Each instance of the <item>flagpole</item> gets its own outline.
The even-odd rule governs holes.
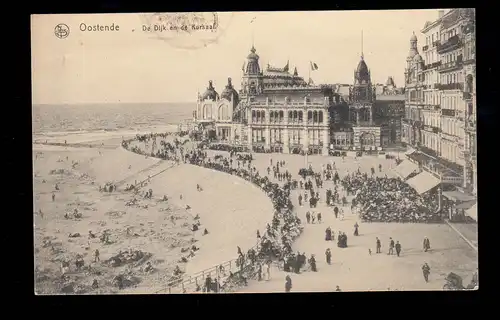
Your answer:
[[[308,80],[308,84],[310,82],[311,78],[311,71],[312,67],[312,63],[310,60],[310,64],[308,77],[309,79]]]

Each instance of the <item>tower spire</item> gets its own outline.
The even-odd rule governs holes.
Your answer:
[[[361,57],[362,61],[364,59],[363,46],[363,30],[361,30]]]

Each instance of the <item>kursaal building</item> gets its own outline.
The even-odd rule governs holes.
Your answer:
[[[312,80],[306,81],[298,73],[296,68],[290,73],[288,62],[284,68],[278,68],[268,65],[263,71],[259,64],[259,57],[253,45],[242,69],[241,90],[236,91],[230,77],[224,90],[219,95],[211,80],[204,94],[198,94],[197,107],[193,113],[195,132],[206,139],[233,145],[245,146],[254,151],[259,152],[326,154],[332,149],[347,150],[382,150],[387,147],[400,142],[401,132],[401,120],[404,114],[404,92],[396,88],[391,76],[385,86],[372,84],[369,70],[363,55],[354,73],[354,83],[350,85],[315,85]],[[311,62],[311,71],[317,70],[318,66]]]

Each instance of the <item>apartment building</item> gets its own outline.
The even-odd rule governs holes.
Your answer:
[[[475,193],[477,188],[475,157],[475,112],[476,108],[475,95],[475,52],[474,9],[453,9],[448,12],[440,11],[437,20],[426,23],[421,32],[426,40],[419,54],[417,38],[414,34],[410,40],[410,49],[405,72],[406,82],[405,117],[402,124],[402,141],[418,149],[419,157],[418,162],[440,179],[442,183],[451,184],[464,188]]]

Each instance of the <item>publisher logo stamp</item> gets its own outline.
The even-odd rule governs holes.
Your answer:
[[[56,26],[54,30],[55,36],[58,38],[63,39],[68,37],[70,32],[69,28],[66,24],[62,23],[57,25]]]

